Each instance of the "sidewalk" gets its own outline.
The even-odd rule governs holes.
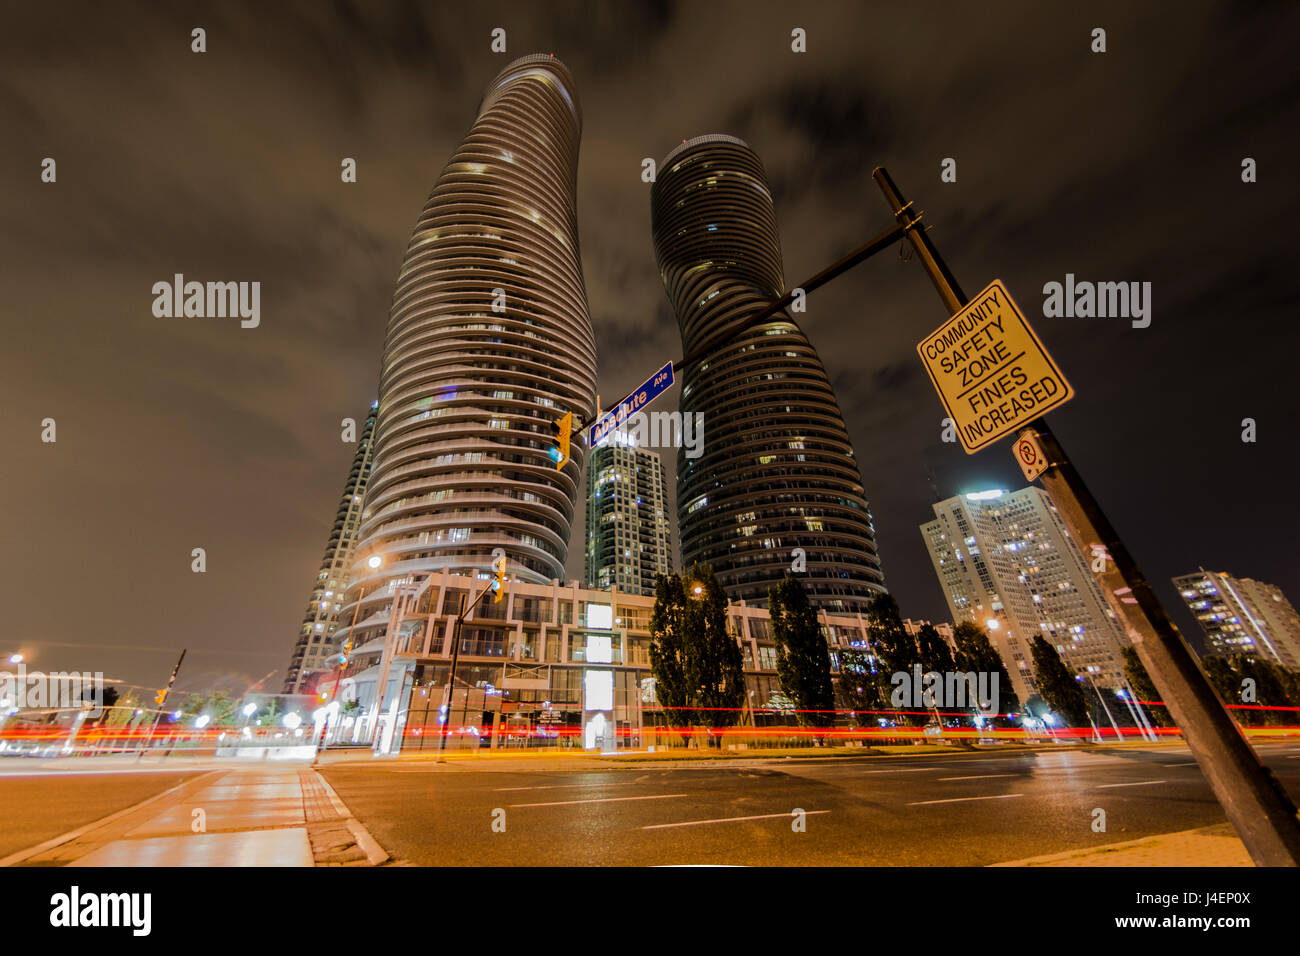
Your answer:
[[[282,766],[211,771],[130,808],[1,860],[0,865],[115,867],[186,866],[220,867],[261,866],[379,865],[389,859],[319,774],[310,768]]]
[[[1229,823],[1166,834],[1120,843],[993,864],[998,867],[1249,867],[1254,865],[1246,849]]]

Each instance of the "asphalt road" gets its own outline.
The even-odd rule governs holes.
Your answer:
[[[1099,752],[1051,751],[893,758],[786,759],[719,766],[713,762],[670,768],[629,765],[598,771],[496,771],[400,761],[322,767],[321,771],[345,803],[393,858],[420,865],[984,865],[1222,823],[1226,818],[1185,748]],[[1298,802],[1300,798],[1300,744],[1261,743],[1257,749]],[[1096,808],[1106,811],[1106,832],[1092,831]],[[806,811],[804,832],[795,829],[794,809]]]

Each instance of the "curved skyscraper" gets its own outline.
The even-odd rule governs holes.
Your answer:
[[[870,512],[843,419],[821,361],[805,335],[785,313],[734,335],[683,370],[682,414],[703,413],[704,452],[694,460],[678,452],[679,535],[683,567],[700,560],[710,564],[729,597],[766,605],[768,589],[792,570],[795,548],[804,549],[807,571],[797,573],[815,606],[834,611],[861,610],[884,587]],[[661,276],[677,317],[685,355],[766,307],[785,293],[781,253],[772,198],[759,157],[741,140],[726,135],[708,135],[681,144],[662,161],[651,195],[654,244]]]
[[[411,572],[451,569],[468,573],[490,570],[495,547],[505,549],[511,577],[539,583],[562,577],[586,450],[574,440],[571,460],[558,472],[547,453],[552,444],[551,422],[571,411],[588,420],[595,407],[595,342],[587,308],[577,237],[576,180],[582,115],[567,67],[548,55],[516,59],[490,82],[474,124],[434,186],[416,225],[397,281],[382,361],[371,473],[343,620],[350,622],[362,589],[358,644],[383,631],[393,592],[384,585]],[[366,565],[375,554],[384,560],[376,571]]]

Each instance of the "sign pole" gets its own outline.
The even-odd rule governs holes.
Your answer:
[[[1040,479],[1086,559],[1100,558],[1104,570],[1096,574],[1106,599],[1119,618],[1144,665],[1222,807],[1257,866],[1300,866],[1300,827],[1295,806],[1270,771],[1262,763],[1223,705],[1145,578],[1043,418],[1038,418],[1020,430],[1018,440],[1035,439],[1047,458]],[[950,313],[955,314],[967,306],[967,298],[922,227],[906,233]],[[900,224],[908,226],[921,217],[902,196],[884,167],[879,167],[872,173]]]

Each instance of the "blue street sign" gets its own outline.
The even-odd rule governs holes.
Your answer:
[[[673,362],[669,362],[621,401],[614,410],[602,416],[591,426],[590,437],[590,446],[595,448],[612,431],[616,429],[630,416],[643,408],[674,384]]]

